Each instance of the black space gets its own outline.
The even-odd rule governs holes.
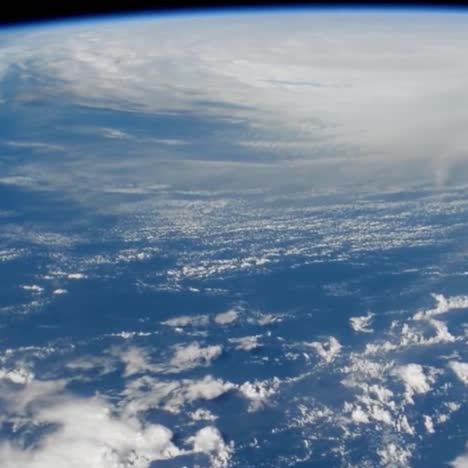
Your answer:
[[[284,8],[292,6],[298,8],[308,7],[331,8],[347,7],[352,8],[385,7],[398,8],[438,8],[458,10],[460,8],[468,8],[468,1],[453,1],[437,2],[419,1],[404,2],[400,1],[388,2],[358,2],[354,1],[326,2],[303,1],[289,2],[273,0],[268,1],[256,0],[252,1],[206,0],[70,0],[47,0],[43,2],[34,2],[17,0],[6,5],[0,13],[0,26],[10,26],[47,21],[99,16],[150,13],[158,13],[162,14],[211,10],[219,10],[243,8]]]

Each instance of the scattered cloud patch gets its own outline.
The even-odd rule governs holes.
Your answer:
[[[450,297],[446,297],[442,294],[431,294],[433,298],[436,302],[436,307],[428,310],[419,312],[414,315],[414,319],[419,320],[423,319],[427,319],[431,317],[443,314],[453,310],[464,309],[468,309],[468,296],[463,295]]]
[[[200,408],[195,411],[189,414],[194,421],[214,421],[219,418],[218,417],[210,412],[209,410]]]
[[[459,362],[455,361],[453,361],[449,363],[449,365],[460,381],[464,383],[466,385],[468,385],[468,363]]]
[[[250,351],[257,348],[261,346],[261,343],[258,341],[261,336],[262,335],[256,335],[254,336],[249,336],[238,338],[231,338],[230,337],[229,342],[235,344],[235,348],[238,350]]]
[[[401,379],[405,387],[405,398],[410,403],[414,403],[413,395],[417,394],[423,394],[428,392],[431,390],[431,386],[434,382],[435,378],[433,373],[425,372],[423,366],[416,364],[408,364],[408,365],[399,367],[395,369],[395,375]]]
[[[44,291],[44,288],[41,287],[37,285],[24,285],[23,284],[22,289],[36,293],[40,293]]]
[[[249,400],[249,412],[255,412],[262,408],[277,391],[282,381],[276,377],[272,379],[263,381],[256,380],[252,382],[247,381],[240,385],[239,390],[242,395]]]
[[[225,325],[230,324],[234,322],[238,319],[240,313],[236,310],[232,309],[230,310],[216,315],[214,319],[215,322],[220,325]]]
[[[192,326],[196,327],[205,326],[209,324],[209,317],[206,315],[193,315],[195,316],[184,315],[167,320],[161,323],[164,325],[171,327],[183,327]]]
[[[179,372],[202,366],[209,366],[211,362],[221,356],[223,350],[220,345],[215,345],[204,347],[195,342],[187,345],[177,345],[175,353],[169,362],[168,368],[170,372]]]
[[[369,313],[365,316],[359,316],[350,318],[350,324],[352,329],[357,332],[364,333],[372,333],[373,329],[369,327],[373,318],[374,314],[370,313]]]
[[[335,337],[331,336],[326,341],[322,342],[315,342],[305,343],[305,345],[314,349],[320,357],[324,363],[329,364],[334,361],[339,354],[341,350],[342,346],[339,342]]]
[[[424,426],[426,430],[427,433],[431,434],[435,433],[434,425],[433,421],[431,417],[427,415],[425,415],[423,416],[424,422]]]
[[[85,274],[81,273],[69,273],[67,276],[68,279],[76,280],[85,279],[87,276]]]
[[[188,442],[193,444],[193,451],[205,453],[209,455],[211,460],[212,466],[215,468],[227,467],[229,463],[234,447],[234,443],[226,444],[219,430],[213,426],[208,426],[198,431],[194,436],[188,438]]]
[[[186,379],[171,381],[161,381],[149,376],[142,376],[128,384],[122,394],[125,398],[122,404],[124,411],[130,415],[140,413],[155,408],[162,409],[171,413],[177,414],[187,405],[199,400],[214,400],[236,388],[235,384],[215,378],[210,374],[201,379]]]

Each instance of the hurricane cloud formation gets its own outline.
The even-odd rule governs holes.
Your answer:
[[[316,174],[340,175],[334,183],[364,174],[382,177],[382,170],[397,172],[401,176],[410,170],[412,178],[421,173],[441,185],[466,161],[467,88],[465,80],[468,58],[464,43],[467,39],[465,14],[379,12],[319,12],[190,16],[96,22],[26,30],[20,36],[4,32],[0,63],[1,75],[18,79],[20,84],[4,86],[4,94],[18,106],[54,97],[66,103],[144,114],[147,118],[145,126],[134,132],[129,126],[73,129],[72,133],[87,134],[99,131],[103,138],[123,140],[133,158],[124,165],[139,179],[154,168],[154,153],[167,164],[159,167],[165,183],[176,180],[220,183],[233,179],[247,186],[289,185],[280,178],[291,176],[288,184],[317,182]],[[160,115],[171,115],[173,126],[192,118],[192,128],[183,133],[165,128],[151,133]],[[6,142],[10,145],[32,145],[38,152],[45,148],[62,149],[57,142],[30,141],[28,134],[24,140]],[[77,156],[67,163],[68,172],[86,169]],[[101,169],[117,173],[115,162],[106,161]],[[68,147],[70,153],[82,152],[82,147]],[[66,176],[54,173],[55,184]],[[58,105],[54,112],[64,112]]]

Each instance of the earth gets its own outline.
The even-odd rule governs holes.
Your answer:
[[[468,132],[468,17],[466,12],[435,10],[282,10],[94,18],[5,28],[0,31],[0,461],[2,468],[315,467],[468,467],[468,413]]]

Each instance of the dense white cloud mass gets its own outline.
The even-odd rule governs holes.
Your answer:
[[[195,16],[96,23],[28,31],[7,37],[0,55],[0,73],[6,74],[13,65],[28,74],[54,78],[54,88],[45,86],[47,93],[66,95],[80,103],[149,113],[189,111],[217,119],[245,124],[245,128],[235,137],[241,147],[267,152],[286,162],[290,171],[299,164],[302,168],[317,160],[356,166],[356,160],[388,162],[426,159],[434,172],[436,183],[444,182],[454,164],[466,159],[468,113],[464,105],[468,92],[465,78],[468,70],[468,53],[463,44],[468,40],[467,15],[390,12],[332,13],[304,12],[299,14],[242,14],[229,16]],[[120,128],[101,128],[105,138],[131,141],[134,137]],[[225,160],[221,166],[210,166],[219,176],[221,168],[232,171]],[[183,141],[159,137],[158,142]],[[191,177],[199,170],[194,165]]]
[[[111,414],[111,408],[103,401],[97,398],[92,400],[84,400],[72,399],[42,408],[34,415],[35,424],[56,424],[60,427],[42,438],[38,446],[25,451],[15,447],[7,442],[0,445],[0,458],[5,468],[46,468],[63,466],[72,467],[80,467],[91,466],[97,468],[148,468],[152,460],[165,459],[178,455],[179,451],[171,442],[172,432],[164,426],[156,425],[143,426],[133,421],[127,421]]]
[[[118,406],[99,394],[92,398],[80,398],[65,391],[66,380],[15,382],[18,386],[14,389],[10,386],[2,386],[1,401],[7,405],[0,418],[0,423],[14,424],[18,430],[29,424],[50,429],[38,436],[37,442],[25,446],[21,438],[1,441],[0,446],[1,466],[7,468],[58,468],[63,466],[81,468],[87,467],[100,468],[148,468],[154,461],[167,459],[194,452],[202,452],[208,455],[212,467],[227,467],[234,444],[225,442],[220,432],[213,425],[199,430],[186,443],[193,445],[193,449],[180,449],[172,442],[173,432],[164,425],[144,422],[143,412],[161,405],[165,410],[173,412],[198,400],[211,400],[234,388],[232,384],[207,376],[202,379],[162,383],[148,377],[142,377],[129,383],[123,394],[124,398]],[[213,421],[217,418],[207,410],[199,409],[192,414],[193,420]]]

